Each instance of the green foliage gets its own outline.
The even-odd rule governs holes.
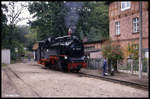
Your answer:
[[[59,2],[58,1],[50,2],[36,1],[32,3],[29,3],[28,9],[30,13],[34,15],[35,16],[32,16],[37,18],[34,22],[29,22],[31,26],[32,27],[20,26],[16,26],[16,23],[19,22],[19,14],[17,18],[11,17],[17,13],[10,13],[14,11],[14,9],[7,9],[7,7],[10,7],[15,8],[14,4],[18,2],[10,2],[10,6],[2,5],[1,9],[2,13],[1,21],[2,23],[2,37],[1,35],[2,43],[2,48],[6,48],[11,49],[12,57],[15,57],[16,54],[14,49],[17,48],[19,49],[19,54],[23,53],[23,47],[28,47],[30,51],[31,50],[33,45],[36,41],[42,40],[50,36],[60,36],[67,35],[68,30],[67,29],[65,25],[64,19],[67,12],[67,10],[65,6],[63,1]],[[106,2],[96,2],[90,1],[92,2],[84,2],[84,6],[83,7],[79,12],[79,18],[76,31],[75,31],[82,39],[87,36],[89,41],[98,40],[104,39],[108,37],[108,5],[103,4]],[[12,18],[14,18],[14,19],[8,26],[6,23]],[[6,16],[3,11],[7,12],[8,11],[9,12],[10,16],[6,17]],[[22,11],[22,9],[19,10]]]
[[[41,2],[37,1],[39,2],[34,2],[29,4],[29,8],[28,9],[31,14],[34,14],[34,17],[37,17],[37,20],[32,22],[29,23],[31,23],[31,27],[34,28],[38,29],[37,35],[38,39],[38,40],[42,40],[50,36],[58,36],[67,35],[68,30],[67,29],[64,22],[64,18],[67,12],[67,10],[65,7],[63,2],[56,2],[58,1],[52,2],[47,2],[49,3],[43,2]],[[77,28],[75,32],[76,34],[77,35],[83,39],[86,37],[88,38],[88,41],[93,41],[100,40],[108,38],[109,25],[108,24],[108,5],[106,5],[104,1],[102,2],[96,2],[90,1],[92,2],[85,2],[81,10],[80,8],[79,15],[79,19],[77,24]]]
[[[5,49],[9,48],[9,41],[8,43],[9,35],[9,29],[7,25],[3,26],[5,25],[2,25],[2,33],[1,38],[2,42],[1,45],[2,43],[2,48],[7,48]]]
[[[4,4],[2,4],[1,7],[1,13],[2,11],[1,16],[1,21],[2,25],[5,25],[7,22],[7,18],[5,14],[4,13],[5,10],[7,13],[8,9],[7,6]]]
[[[88,41],[93,41],[107,39],[108,37],[109,28],[108,15],[108,5],[105,5],[105,2],[103,1],[99,2],[84,2],[84,5],[81,11],[80,12],[80,17],[77,28],[77,33],[80,33],[80,36],[82,39],[86,36],[88,39]]]
[[[23,27],[15,27],[14,30],[13,34],[10,33],[13,33],[9,31],[11,31],[10,25],[7,26],[6,24],[5,28],[2,29],[3,33],[4,33],[6,34],[2,34],[2,48],[11,49],[11,58],[14,60],[16,60],[18,54],[19,57],[23,52],[24,54],[24,47],[27,41],[27,40],[24,36],[27,32],[24,31],[27,29],[24,28],[23,30]],[[18,53],[15,52],[15,48],[18,48]],[[8,40],[11,38],[11,41]]]
[[[1,16],[1,25],[2,33],[1,37],[2,41],[2,48],[8,48],[8,41],[5,39],[8,39],[8,27],[6,23],[7,23],[7,18],[5,14],[4,15],[4,11],[8,11],[7,6],[3,4],[2,3],[1,9],[1,13],[2,11]]]
[[[7,4],[9,5],[4,5],[1,7],[2,13],[2,20],[1,18],[2,24],[2,37],[1,35],[2,41],[2,48],[10,49],[11,51],[11,57],[14,61],[17,57],[17,53],[19,57],[20,55],[20,54],[24,53],[24,49],[23,49],[25,44],[27,40],[24,36],[27,32],[28,34],[28,27],[24,26],[17,26],[17,23],[22,20],[24,19],[19,17],[21,16],[20,15],[25,7],[23,3],[21,6],[21,8],[19,8],[16,6],[18,2],[15,2],[11,1]],[[18,53],[15,52],[15,48],[18,48]],[[4,12],[7,13],[7,18],[6,15],[4,13]],[[8,25],[7,23],[8,21]]]
[[[31,26],[32,28],[36,28],[38,30],[37,34],[38,38],[38,40],[42,40],[50,36],[59,36],[66,35],[67,33],[67,32],[64,21],[65,13],[67,12],[65,12],[66,10],[64,6],[63,2],[59,2],[55,1],[56,2],[47,2],[49,3],[41,2],[34,2],[31,4],[29,4],[29,8],[28,9],[31,14],[36,14],[33,16],[37,17],[37,20],[32,22],[31,21]]]
[[[135,43],[129,44],[128,42],[128,47],[129,57],[135,60],[138,59],[139,48],[138,44],[133,44]]]
[[[114,44],[113,45],[111,40],[109,40],[105,42],[104,46],[102,46],[102,53],[104,57],[108,58],[108,59],[113,61],[118,60],[122,60],[123,58],[123,54],[121,48]]]
[[[13,46],[12,44],[13,49],[12,47],[11,51],[11,56],[12,60],[15,60],[20,58],[22,54],[24,54],[25,53],[24,48],[24,44],[22,43],[19,42],[21,41],[13,40],[12,42]],[[19,49],[18,50],[18,52],[15,51],[15,48]]]
[[[35,42],[39,40],[38,35],[38,28],[31,28],[30,26],[29,30],[30,30],[28,34],[25,35],[25,38],[28,39],[26,45],[26,46],[28,49],[28,50],[32,51],[32,48]]]
[[[18,52],[19,56],[22,56],[20,55],[25,53],[24,49],[24,45],[18,41],[13,41],[13,42],[15,46],[13,47],[18,48]]]
[[[2,62],[2,67],[6,67],[7,65],[8,64],[3,64]]]
[[[112,44],[112,42],[113,41],[109,40],[107,41],[106,41],[102,47],[102,53],[104,57],[108,59],[109,64],[108,69],[109,67],[109,73],[111,70],[110,62],[114,68],[115,71],[117,71],[117,60],[122,60],[123,58],[123,53],[120,47],[119,48],[116,44]]]

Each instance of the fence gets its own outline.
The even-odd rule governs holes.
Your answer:
[[[87,69],[93,69],[91,70],[97,69],[101,69],[103,64],[103,59],[101,58],[102,59],[98,58],[91,58],[87,59]]]
[[[133,74],[137,74],[139,70],[139,66],[138,63],[139,65],[139,60],[127,60],[125,61],[117,61],[117,67],[118,71],[126,72],[129,73]],[[103,59],[101,58],[91,58],[87,59],[87,68],[85,69],[94,70],[98,70],[96,69],[101,70],[102,69],[103,61]],[[143,59],[142,61],[143,65],[142,72],[146,74],[147,76],[149,73],[149,63],[148,59]]]
[[[123,62],[118,62],[117,64],[118,70],[126,72],[133,74],[137,74],[139,71],[139,60],[127,60]],[[149,74],[149,63],[148,59],[143,59],[142,62],[142,72],[145,73]]]
[[[10,50],[8,49],[2,49],[1,52],[2,55],[1,58],[2,63],[6,64],[10,64]]]

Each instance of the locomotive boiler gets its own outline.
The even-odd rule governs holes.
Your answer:
[[[86,67],[86,64],[84,58],[84,49],[82,41],[76,36],[70,35],[66,35],[68,36],[56,37],[50,37],[46,39],[39,42],[38,43],[39,46],[36,53],[38,63],[44,65],[46,67],[61,70],[67,72],[72,71],[79,72],[80,69]]]

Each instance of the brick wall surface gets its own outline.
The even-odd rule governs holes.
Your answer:
[[[139,44],[139,32],[135,33],[131,32],[133,31],[132,28],[133,28],[132,25],[133,18],[139,17],[139,2],[137,1],[131,1],[131,8],[127,10],[123,11],[121,11],[121,1],[115,1],[117,2],[112,2],[109,6],[109,35],[113,42],[119,44],[121,48],[125,49],[128,45],[128,43],[132,43],[133,42],[137,44]],[[142,46],[144,48],[149,48],[148,43],[149,25],[148,7],[148,3],[147,1],[143,1],[142,4],[143,5],[142,10],[143,11],[142,16],[143,16],[142,21],[143,19],[142,26],[142,31],[143,35]],[[115,31],[115,22],[118,22],[116,21],[120,21],[120,35],[118,36],[116,36]],[[94,47],[97,48],[101,49],[104,42],[102,43],[85,44],[84,43],[84,47],[92,46],[96,46]],[[94,52],[96,53],[91,53],[90,57],[96,57],[101,55],[101,53],[99,52]]]
[[[110,4],[109,11],[109,32],[110,38],[114,41],[120,41],[119,44],[120,42],[122,47],[123,46],[135,40],[136,40],[137,44],[139,41],[138,42],[139,37],[139,32],[135,33],[131,32],[133,31],[132,28],[132,24],[133,18],[138,17],[139,17],[139,2],[136,2],[132,1],[131,4],[131,8],[127,10],[123,11],[121,11],[121,3],[120,1],[118,2],[114,2]],[[148,2],[143,2],[143,7],[142,12],[143,10],[142,16],[143,16],[142,20],[143,20],[142,24],[143,32],[142,30],[143,36],[143,48],[148,48],[148,20],[149,22],[148,15]],[[120,35],[118,36],[116,36],[115,31],[115,22],[118,22],[116,21],[120,21]]]

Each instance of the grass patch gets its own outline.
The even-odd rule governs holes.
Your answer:
[[[8,65],[3,63],[2,62],[2,67],[6,67]]]
[[[23,61],[19,59],[15,60],[11,60],[11,63],[9,64],[21,63]]]
[[[11,60],[11,63],[9,64],[15,64],[16,62],[16,60]]]

